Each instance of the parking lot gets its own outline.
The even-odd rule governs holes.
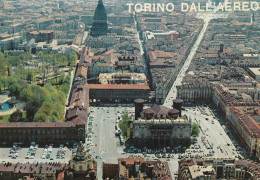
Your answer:
[[[66,146],[62,145],[58,148],[53,148],[53,145],[47,145],[43,148],[38,146],[36,143],[32,143],[29,147],[21,147],[20,144],[14,144],[13,147],[1,148],[0,149],[0,158],[2,162],[6,162],[19,163],[17,162],[23,163],[44,162],[42,163],[49,162],[53,162],[68,163],[69,159],[72,154],[72,152],[75,152],[75,149],[68,149]]]

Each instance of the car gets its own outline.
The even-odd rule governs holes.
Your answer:
[[[53,158],[50,158],[50,160],[53,160]]]

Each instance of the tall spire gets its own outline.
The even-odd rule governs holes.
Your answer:
[[[99,0],[95,12],[93,22],[93,24],[90,30],[90,34],[91,36],[95,36],[106,35],[108,32],[107,15],[106,10],[103,4],[103,1],[101,0]]]

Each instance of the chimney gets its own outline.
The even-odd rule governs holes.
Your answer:
[[[135,101],[134,99],[135,107],[135,120],[136,120],[140,117],[142,116],[140,115],[143,110],[143,105],[145,101],[142,99],[136,99]]]

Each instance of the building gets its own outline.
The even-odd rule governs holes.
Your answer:
[[[162,106],[156,106],[146,109],[142,110],[142,108],[138,107],[143,105],[139,104],[137,100],[136,107],[136,111],[139,109],[140,114],[136,113],[135,119],[131,125],[131,140],[134,145],[138,147],[152,147],[150,148],[173,147],[179,145],[187,146],[190,142],[191,132],[191,121],[186,118],[188,117],[179,117],[180,111],[176,109],[170,109],[166,107]]]
[[[27,41],[32,40],[30,39],[35,39],[36,44],[37,43],[39,42],[43,42],[50,43],[54,38],[54,31],[46,30],[40,30],[42,31],[38,31],[28,32],[27,35]]]
[[[25,144],[29,144],[32,142],[36,142],[41,145],[52,144],[58,144],[70,142],[70,143],[82,141],[85,142],[86,133],[85,130],[86,121],[81,119],[77,117],[74,120],[65,122],[30,122],[4,123],[0,122],[0,141],[4,144],[12,144],[12,142],[21,142]]]
[[[146,179],[167,180],[172,180],[171,174],[167,162],[153,161],[146,161],[142,158],[121,158],[119,159],[118,160],[118,164],[109,164],[103,163],[103,179],[117,179],[121,180],[130,179]]]
[[[146,31],[143,36],[144,36],[145,41],[154,40],[169,41],[178,40],[178,37],[179,33],[175,31],[164,32],[160,31],[157,32],[156,30],[155,32]]]
[[[87,154],[86,150],[81,141],[80,144],[77,149],[77,152],[73,155],[72,155],[70,160],[69,163],[69,168],[65,173],[65,179],[68,180],[96,180],[97,178],[96,179],[97,170],[96,163],[91,156],[92,155]]]
[[[250,113],[243,112],[249,107],[243,106],[239,107],[234,107],[230,108],[229,120],[228,121],[232,131],[238,141],[245,149],[248,152],[249,156],[257,158],[256,154],[257,148],[257,144],[260,143],[260,127],[259,122],[259,114],[258,116],[254,118],[254,116],[249,114]]]
[[[46,30],[48,26],[52,25],[53,23],[54,25],[54,19],[44,18],[39,18],[41,19],[37,19],[35,23],[35,26],[38,31],[42,30]]]
[[[231,179],[246,180],[250,179],[252,180],[256,180],[260,178],[260,165],[246,160],[237,161],[233,159],[228,159],[216,158],[214,159],[192,159],[180,160],[179,162],[178,179],[181,180],[187,180],[208,179],[212,180],[223,179]]]
[[[35,179],[49,179],[56,180],[59,174],[60,173],[68,169],[68,164],[64,164],[51,162],[47,163],[25,163],[27,164],[19,163],[14,163],[6,162],[0,164],[0,179],[8,180],[21,179],[26,176]]]
[[[98,77],[100,73],[111,73],[115,72],[115,62],[117,58],[117,57],[113,55],[109,57],[101,56],[91,56],[87,58],[87,62],[86,64],[88,68],[88,76],[91,77]]]
[[[108,29],[107,16],[106,10],[103,4],[103,1],[101,0],[99,0],[95,12],[94,17],[93,24],[90,30],[90,35],[94,37],[103,36],[101,35],[106,35],[108,33]]]
[[[144,73],[101,73],[99,76],[99,82],[102,84],[146,84],[147,80],[147,79]]]
[[[248,68],[248,71],[251,76],[257,81],[260,83],[260,68]]]
[[[102,54],[102,55],[91,56],[89,52],[91,50],[88,50],[88,55],[85,55],[81,57],[81,62],[83,62],[79,65],[82,66],[84,63],[84,66],[88,67],[88,72],[87,74],[89,79],[94,79],[99,77],[100,73],[114,73],[118,72],[118,74],[121,70],[122,74],[124,73],[122,71],[126,70],[132,73],[133,72],[139,72],[143,71],[143,65],[141,59],[136,56],[123,56],[115,51],[116,50],[107,51],[107,52]]]
[[[149,64],[150,68],[165,68],[169,67],[174,68],[178,66],[177,57],[178,57],[176,53],[168,52],[157,50],[155,51],[150,51],[148,54]]]
[[[99,103],[99,102],[116,103],[116,102],[121,103],[133,103],[134,99],[140,98],[144,99],[148,101],[149,99],[150,93],[150,89],[148,85],[144,84],[86,84],[85,87],[90,90],[89,91],[89,96],[90,102]]]
[[[190,82],[184,83],[180,86],[177,86],[177,97],[182,99],[187,102],[199,102],[201,101],[210,102],[212,98],[212,85],[207,81],[201,81],[197,82]]]
[[[18,45],[23,42],[23,40],[22,36],[16,36],[8,38],[7,38],[0,41],[0,50],[2,51],[9,50],[13,50],[18,49]]]

